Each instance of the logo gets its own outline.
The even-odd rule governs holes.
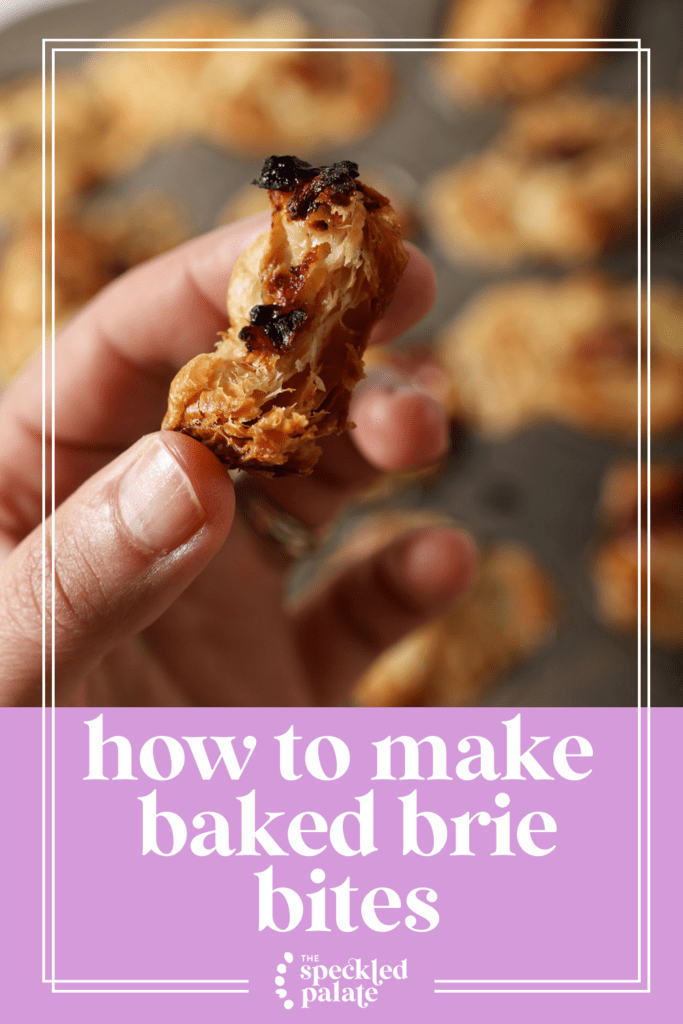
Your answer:
[[[283,987],[285,983],[285,977],[287,970],[287,965],[291,964],[294,958],[292,952],[285,952],[283,956],[285,963],[281,963],[277,965],[277,974],[275,978],[276,990],[276,994],[279,998],[284,1000],[284,1008],[288,1010],[293,1008],[294,1003],[291,999],[287,999],[287,990]]]
[[[344,1003],[355,1004],[360,1010],[379,1000],[383,986],[388,983],[399,982],[407,979],[407,958],[396,964],[380,964],[377,958],[367,961],[353,957],[340,964],[326,964],[321,962],[318,954],[298,954],[300,964],[291,952],[284,952],[283,957],[284,963],[278,964],[275,980],[277,997],[284,1000],[284,1009],[292,1009],[296,1002],[304,1010],[321,1004]],[[290,971],[286,989],[285,982],[289,965]]]

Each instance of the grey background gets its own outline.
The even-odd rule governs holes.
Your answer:
[[[596,536],[595,507],[603,472],[615,458],[636,458],[635,446],[612,443],[554,425],[529,429],[495,445],[470,436],[455,436],[446,474],[410,488],[392,503],[408,509],[425,505],[446,510],[467,524],[479,539],[519,538],[535,552],[555,582],[561,609],[556,637],[537,656],[504,677],[490,693],[486,703],[501,705],[631,705],[637,701],[637,648],[634,636],[616,636],[597,624],[592,613],[592,593],[586,570]],[[397,86],[390,112],[375,132],[355,147],[323,152],[322,159],[354,158],[362,167],[371,165],[397,181],[409,196],[417,196],[421,185],[436,170],[485,145],[503,121],[504,109],[472,114],[446,108],[432,87],[428,53],[392,53]],[[118,196],[156,188],[176,197],[188,210],[197,233],[211,228],[224,201],[254,176],[260,161],[230,157],[199,142],[156,155],[129,179],[97,194]],[[41,68],[41,37],[105,37],[164,5],[155,0],[91,0],[40,12],[7,27],[0,34],[0,80]],[[290,5],[315,18],[325,31],[337,36],[420,38],[439,37],[445,5],[443,1],[371,0],[360,5],[325,3],[321,0],[292,0]],[[620,38],[640,37],[652,50],[652,88],[682,94],[683,4],[678,0],[642,0],[620,3],[609,35]],[[441,289],[433,311],[412,335],[422,340],[431,338],[484,283],[535,273],[553,274],[542,267],[496,276],[449,266],[422,232],[416,240],[435,263]],[[655,230],[653,242],[653,275],[683,282],[683,215],[677,214]],[[583,79],[588,88],[636,96],[637,56],[632,53],[606,54],[596,71]],[[653,649],[653,704],[681,704],[682,655]],[[636,240],[604,259],[601,266],[630,277],[637,272]],[[683,438],[653,444],[653,456],[683,456]],[[343,519],[329,549],[368,509],[354,509]],[[296,585],[310,577],[313,566],[304,564],[293,578]],[[58,69],[78,57],[66,53],[57,55]],[[248,11],[265,5],[246,1],[238,5]]]

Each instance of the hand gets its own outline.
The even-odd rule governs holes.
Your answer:
[[[442,610],[468,584],[474,558],[469,540],[454,529],[419,529],[328,583],[293,610],[282,606],[283,563],[268,556],[267,544],[235,511],[235,490],[226,469],[201,443],[184,435],[158,431],[172,375],[192,356],[207,349],[226,321],[223,299],[237,254],[268,224],[260,215],[197,239],[120,277],[85,308],[60,334],[55,348],[55,515],[45,522],[48,562],[54,544],[54,579],[47,564],[46,608],[54,601],[56,703],[80,705],[329,705],[345,701],[355,680],[383,649]],[[4,394],[0,410],[0,543],[4,561],[0,585],[0,705],[41,704],[42,513],[41,364],[39,356]],[[251,479],[273,504],[311,527],[323,527],[355,492],[368,485],[379,471],[429,464],[444,452],[448,435],[444,412],[427,396],[385,383],[360,388],[351,413],[358,429],[327,442],[316,472],[309,478]],[[434,297],[434,277],[425,258],[412,249],[408,270],[372,342],[388,341],[423,317]],[[49,430],[52,407],[48,400],[46,422]]]

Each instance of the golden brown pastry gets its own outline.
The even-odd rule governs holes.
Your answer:
[[[592,572],[596,595],[598,617],[607,625],[618,630],[635,630],[638,623],[638,598],[640,590],[642,623],[647,623],[647,479],[645,466],[642,473],[642,529],[641,566],[639,574],[637,519],[639,505],[637,464],[621,464],[612,468],[605,478],[600,504],[600,516],[608,535],[593,561]],[[650,490],[651,514],[651,620],[652,639],[666,646],[679,647],[683,644],[683,469],[673,465],[652,465]]]
[[[179,430],[198,438],[229,466],[281,475],[310,473],[319,456],[318,438],[345,431],[352,388],[363,375],[362,355],[372,328],[390,301],[407,261],[396,217],[387,199],[357,180],[357,166],[348,160],[327,167],[313,167],[293,156],[269,157],[256,184],[269,190],[273,209],[271,230],[258,238],[239,258],[230,282],[227,304],[230,326],[213,353],[199,355],[181,370],[172,383],[164,428]]]
[[[517,282],[483,291],[443,333],[439,346],[441,360],[458,394],[462,415],[487,436],[500,437],[534,422],[556,420],[597,433],[622,437],[636,437],[638,425],[638,294],[636,285],[619,283],[598,275],[582,275],[555,282],[536,280]],[[653,435],[667,434],[683,423],[683,291],[675,285],[655,284],[651,296],[651,419]],[[646,304],[643,300],[642,358],[646,355]]]
[[[261,154],[266,150],[297,150],[308,153],[330,145],[346,143],[366,134],[385,110],[392,88],[387,61],[381,54],[343,51],[319,52],[307,48],[306,38],[320,36],[299,14],[285,8],[273,8],[249,18],[227,7],[207,5],[178,6],[165,10],[125,32],[132,42],[157,38],[187,40],[179,44],[191,52],[100,52],[90,61],[87,72],[107,106],[115,111],[114,126],[107,141],[112,163],[120,168],[134,165],[151,150],[179,138],[198,135],[231,152]],[[211,48],[211,43],[191,42],[195,39],[224,40]],[[233,52],[217,52],[221,44]],[[277,40],[295,40],[281,45]],[[260,47],[252,41],[265,40]]]
[[[110,173],[119,173],[133,167],[159,146],[200,134],[206,125],[204,101],[200,85],[200,75],[210,56],[205,44],[191,40],[230,38],[236,36],[242,25],[242,19],[228,8],[206,4],[193,4],[168,8],[116,34],[128,40],[126,51],[102,49],[86,63],[85,74],[101,104],[112,112],[111,128],[103,142]],[[186,52],[170,52],[175,40],[187,40],[174,45],[186,48]],[[159,47],[155,52],[145,52],[146,47]],[[146,42],[166,39],[172,42]]]
[[[469,592],[438,620],[414,632],[384,653],[358,683],[354,695],[356,702],[366,706],[461,706],[478,704],[503,673],[538,650],[551,637],[555,624],[555,601],[547,577],[530,553],[515,543],[495,543],[480,550],[475,579]],[[366,521],[342,546],[335,560],[343,564],[365,557],[410,530],[425,526],[453,524],[449,518],[433,511],[381,513]]]
[[[504,99],[530,98],[541,94],[588,67],[600,54],[588,43],[568,43],[571,49],[542,52],[534,49],[518,52],[525,44],[518,40],[593,40],[604,35],[615,0],[452,0],[442,34],[445,39],[465,40],[470,39],[509,40],[511,49],[494,49],[484,53],[470,48],[439,53],[435,68],[437,83],[443,93],[459,105],[468,107]],[[496,47],[496,42],[471,43],[471,47]],[[562,44],[547,42],[546,46],[559,48]],[[544,43],[530,43],[529,47],[542,47]]]
[[[591,260],[636,229],[638,207],[638,117],[635,103],[613,98],[566,93],[525,106],[512,116],[507,132],[487,150],[437,174],[427,185],[424,201],[427,226],[446,255],[457,262],[504,268],[530,259],[572,264]],[[652,211],[657,216],[680,200],[683,193],[683,105],[669,98],[657,98],[652,104]]]
[[[205,116],[205,134],[215,144],[238,153],[262,154],[264,150],[295,151],[311,154],[327,147],[356,141],[371,130],[385,111],[391,95],[391,76],[386,57],[380,53],[360,52],[341,49],[315,53],[315,42],[308,47],[305,39],[320,37],[321,31],[313,28],[298,14],[286,8],[268,10],[245,22],[238,34],[246,38],[300,41],[287,44],[290,49],[233,53],[211,53],[203,69],[200,85]]]
[[[43,90],[41,77],[31,77],[3,89],[0,94],[0,220],[14,224],[41,214],[43,199]],[[98,108],[88,91],[75,76],[56,76],[55,98],[56,152],[55,200],[57,216],[66,213],[76,195],[101,180],[101,172],[98,145],[107,123],[106,112]],[[46,175],[48,216],[51,205],[51,123],[52,99],[49,82],[46,93]]]
[[[157,198],[143,197],[131,206],[105,206],[85,217],[59,217],[55,223],[55,318],[57,330],[103,287],[130,267],[174,247],[187,237],[187,231],[179,214],[166,202]],[[0,380],[9,381],[42,343],[42,222],[34,219],[13,231],[0,254]],[[46,313],[47,338],[51,330],[50,258],[51,234],[48,230]]]

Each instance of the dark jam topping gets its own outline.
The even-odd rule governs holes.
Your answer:
[[[256,305],[249,312],[251,326],[243,327],[238,335],[241,340],[245,341],[248,351],[254,351],[264,346],[259,344],[258,333],[254,328],[260,328],[271,343],[272,349],[281,352],[288,351],[291,347],[294,335],[297,329],[305,320],[307,315],[303,310],[297,309],[285,312],[284,307],[275,305]]]
[[[310,164],[294,156],[272,156],[266,159],[261,170],[260,177],[251,182],[259,187],[270,190],[293,191],[300,182],[309,180],[317,176],[321,169]]]
[[[271,156],[265,161],[259,178],[252,182],[259,187],[277,191],[292,192],[293,194],[287,205],[288,213],[292,219],[303,219],[319,204],[318,198],[324,190],[329,189],[332,197],[338,202],[355,192],[357,187],[355,181],[359,174],[358,165],[354,162],[346,160],[332,164],[315,167],[293,156]]]
[[[324,190],[328,190],[328,197],[338,203],[348,201],[348,197],[354,193],[357,187],[355,181],[359,173],[357,164],[351,161],[342,161],[334,164],[320,167],[317,176],[310,181],[295,189],[294,193],[287,206],[290,217],[294,220],[305,218],[314,209],[319,205],[319,198]]]

